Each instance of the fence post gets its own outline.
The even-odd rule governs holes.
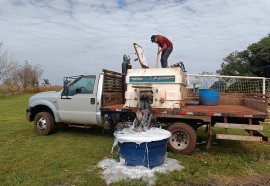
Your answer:
[[[263,94],[267,93],[266,92],[266,82],[264,77],[263,79]]]

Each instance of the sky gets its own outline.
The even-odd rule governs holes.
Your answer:
[[[124,54],[129,55],[134,68],[140,68],[138,61],[133,61],[136,57],[133,43],[139,44],[143,49],[150,67],[155,67],[157,54],[157,45],[150,41],[151,35],[160,34],[165,36],[173,42],[174,49],[168,60],[169,66],[183,60],[188,73],[214,72],[219,69],[224,57],[235,51],[245,50],[251,44],[257,42],[270,33],[270,0],[155,0],[25,0],[0,0],[0,41],[9,52],[18,62],[22,63],[26,60],[35,65],[40,64],[44,70],[41,79],[48,79],[54,85],[62,85],[63,77],[75,75],[95,73],[105,69],[121,72],[121,65]]]

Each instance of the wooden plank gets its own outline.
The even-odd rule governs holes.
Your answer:
[[[122,90],[122,87],[110,86],[106,86],[102,89],[111,89],[113,91],[118,90]]]
[[[223,97],[225,98],[221,97],[220,98],[218,103],[221,105],[243,105],[244,103],[243,99],[241,98],[237,98]]]
[[[227,121],[227,117],[224,117],[224,123],[227,124],[228,122]],[[228,130],[229,129],[225,128],[225,134],[228,134]]]
[[[256,118],[259,116],[264,116],[262,117],[269,116],[266,114],[258,110],[250,108],[246,106],[240,105],[218,105],[214,106],[202,105],[187,105],[181,109],[184,112],[191,112],[203,114],[212,113],[221,113],[221,116],[228,117],[234,117],[237,115],[238,118],[239,116],[240,115],[252,115],[252,117]]]
[[[249,125],[252,126],[252,118],[249,118]],[[253,136],[253,130],[249,130],[250,137],[251,136]]]
[[[102,97],[103,105],[103,106],[107,106],[112,105],[122,104],[122,94],[121,92],[117,93],[109,92],[104,92]]]
[[[116,85],[104,85],[105,88],[117,88],[122,89],[122,86]]]
[[[108,81],[115,81],[122,82],[122,79],[120,78],[110,78],[106,77],[104,80],[105,82]]]
[[[123,91],[122,84],[122,74],[117,72],[112,71],[104,69],[103,68],[104,76],[104,80],[103,91],[106,92],[121,92]],[[122,103],[122,100],[121,102],[117,101],[115,102],[115,97],[111,95],[107,95],[103,96],[103,102],[104,102],[103,106],[112,105],[113,103]]]
[[[113,74],[122,75],[122,73],[109,70],[105,69],[103,69],[101,70],[105,73],[108,73]]]
[[[258,131],[253,131],[253,136],[258,136],[262,137],[262,140],[268,142],[268,137]],[[249,132],[249,130],[246,130],[246,132]]]
[[[109,84],[114,84],[112,83],[117,84],[121,84],[122,86],[122,81],[104,81],[104,83]]]
[[[122,82],[122,78],[110,77],[105,76],[104,80],[105,82],[108,81],[117,81]]]
[[[263,126],[259,125],[255,125],[243,124],[225,123],[216,123],[214,126],[218,128],[226,128],[241,129],[254,130],[258,130],[262,131],[263,130]]]
[[[254,136],[245,136],[237,135],[221,134],[217,134],[216,137],[218,139],[223,139],[232,140],[247,141],[262,141],[262,137]]]
[[[251,99],[244,99],[244,105],[254,109],[257,110],[262,111],[260,112],[268,113],[267,106],[268,108],[267,102],[261,102],[257,100]]]
[[[261,94],[258,93],[254,94],[246,94],[242,97],[246,98],[253,99],[260,101],[263,101],[264,102],[270,99],[270,95],[268,94]]]
[[[113,91],[118,90],[122,90],[122,87],[110,86],[106,86],[102,89],[111,89]]]
[[[207,149],[211,147],[211,141],[212,135],[211,124],[210,122],[207,126],[207,133],[208,131],[207,140],[207,146],[206,147]]]
[[[104,92],[122,92],[122,90],[116,90],[108,89],[104,89]]]
[[[108,86],[122,86],[122,82],[104,82],[104,87],[105,85]]]

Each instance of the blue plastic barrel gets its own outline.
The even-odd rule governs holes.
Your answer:
[[[219,100],[219,91],[214,89],[199,89],[199,94],[200,104],[203,105],[217,105]]]
[[[164,163],[165,155],[166,157],[167,146],[167,142],[168,138],[163,140],[150,142],[138,144],[131,142],[126,142],[122,143],[118,142],[119,152],[120,157],[124,160],[125,165],[130,166],[140,166],[140,165],[151,168],[158,166]]]

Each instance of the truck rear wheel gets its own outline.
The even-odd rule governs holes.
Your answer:
[[[54,119],[51,113],[47,112],[39,112],[35,117],[34,121],[34,125],[36,133],[41,134],[39,135],[44,135],[44,136],[48,135],[53,131],[54,127]]]
[[[195,149],[197,141],[197,138],[195,130],[190,126],[184,123],[175,123],[171,125],[166,129],[170,131],[172,135],[169,139],[168,144],[168,148],[170,151],[182,154],[188,154],[192,152]]]

